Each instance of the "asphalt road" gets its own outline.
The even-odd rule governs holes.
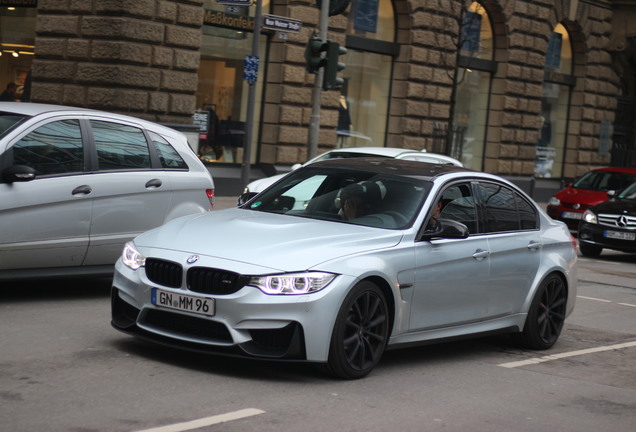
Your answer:
[[[0,431],[13,432],[200,431],[441,431],[514,432],[521,431],[632,432],[636,423],[636,256],[617,253],[604,253],[599,260],[580,258],[579,289],[576,308],[555,348],[545,352],[522,351],[504,337],[440,344],[387,352],[377,369],[367,378],[356,381],[333,380],[313,366],[232,359],[187,353],[151,345],[117,332],[110,327],[109,280],[71,280],[3,285],[0,296]]]

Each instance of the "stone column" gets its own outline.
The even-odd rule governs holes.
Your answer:
[[[86,107],[127,114],[155,121],[189,123],[194,110],[200,58],[201,29],[203,15],[202,0],[137,0],[133,1],[115,0],[39,0],[36,30],[36,50],[32,68],[32,101]]]

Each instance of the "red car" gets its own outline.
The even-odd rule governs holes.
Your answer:
[[[547,207],[547,212],[553,219],[560,220],[566,223],[570,230],[576,231],[585,210],[593,206],[610,199],[607,192],[621,190],[636,181],[636,169],[628,168],[609,167],[589,171],[573,183],[569,184],[562,190],[555,194],[550,200]]]

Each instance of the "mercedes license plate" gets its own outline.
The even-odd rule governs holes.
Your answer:
[[[636,233],[630,232],[622,232],[606,230],[604,232],[604,236],[607,238],[632,241],[636,240]]]
[[[215,314],[215,302],[213,298],[209,298],[186,295],[176,293],[162,290],[157,288],[153,288],[151,294],[151,302],[155,305],[177,310],[185,311],[201,315],[212,316]]]

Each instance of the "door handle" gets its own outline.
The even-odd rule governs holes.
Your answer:
[[[475,259],[478,260],[482,260],[486,258],[490,255],[490,252],[479,249],[475,251],[475,253],[471,256]]]
[[[72,191],[72,195],[87,195],[91,193],[92,192],[92,188],[90,186],[86,185],[82,185],[77,187]]]
[[[159,179],[151,179],[153,180],[149,180],[145,185],[146,188],[158,188],[162,186],[162,181]]]
[[[538,242],[532,241],[528,244],[527,248],[530,250],[538,250],[542,248],[542,244]]]

